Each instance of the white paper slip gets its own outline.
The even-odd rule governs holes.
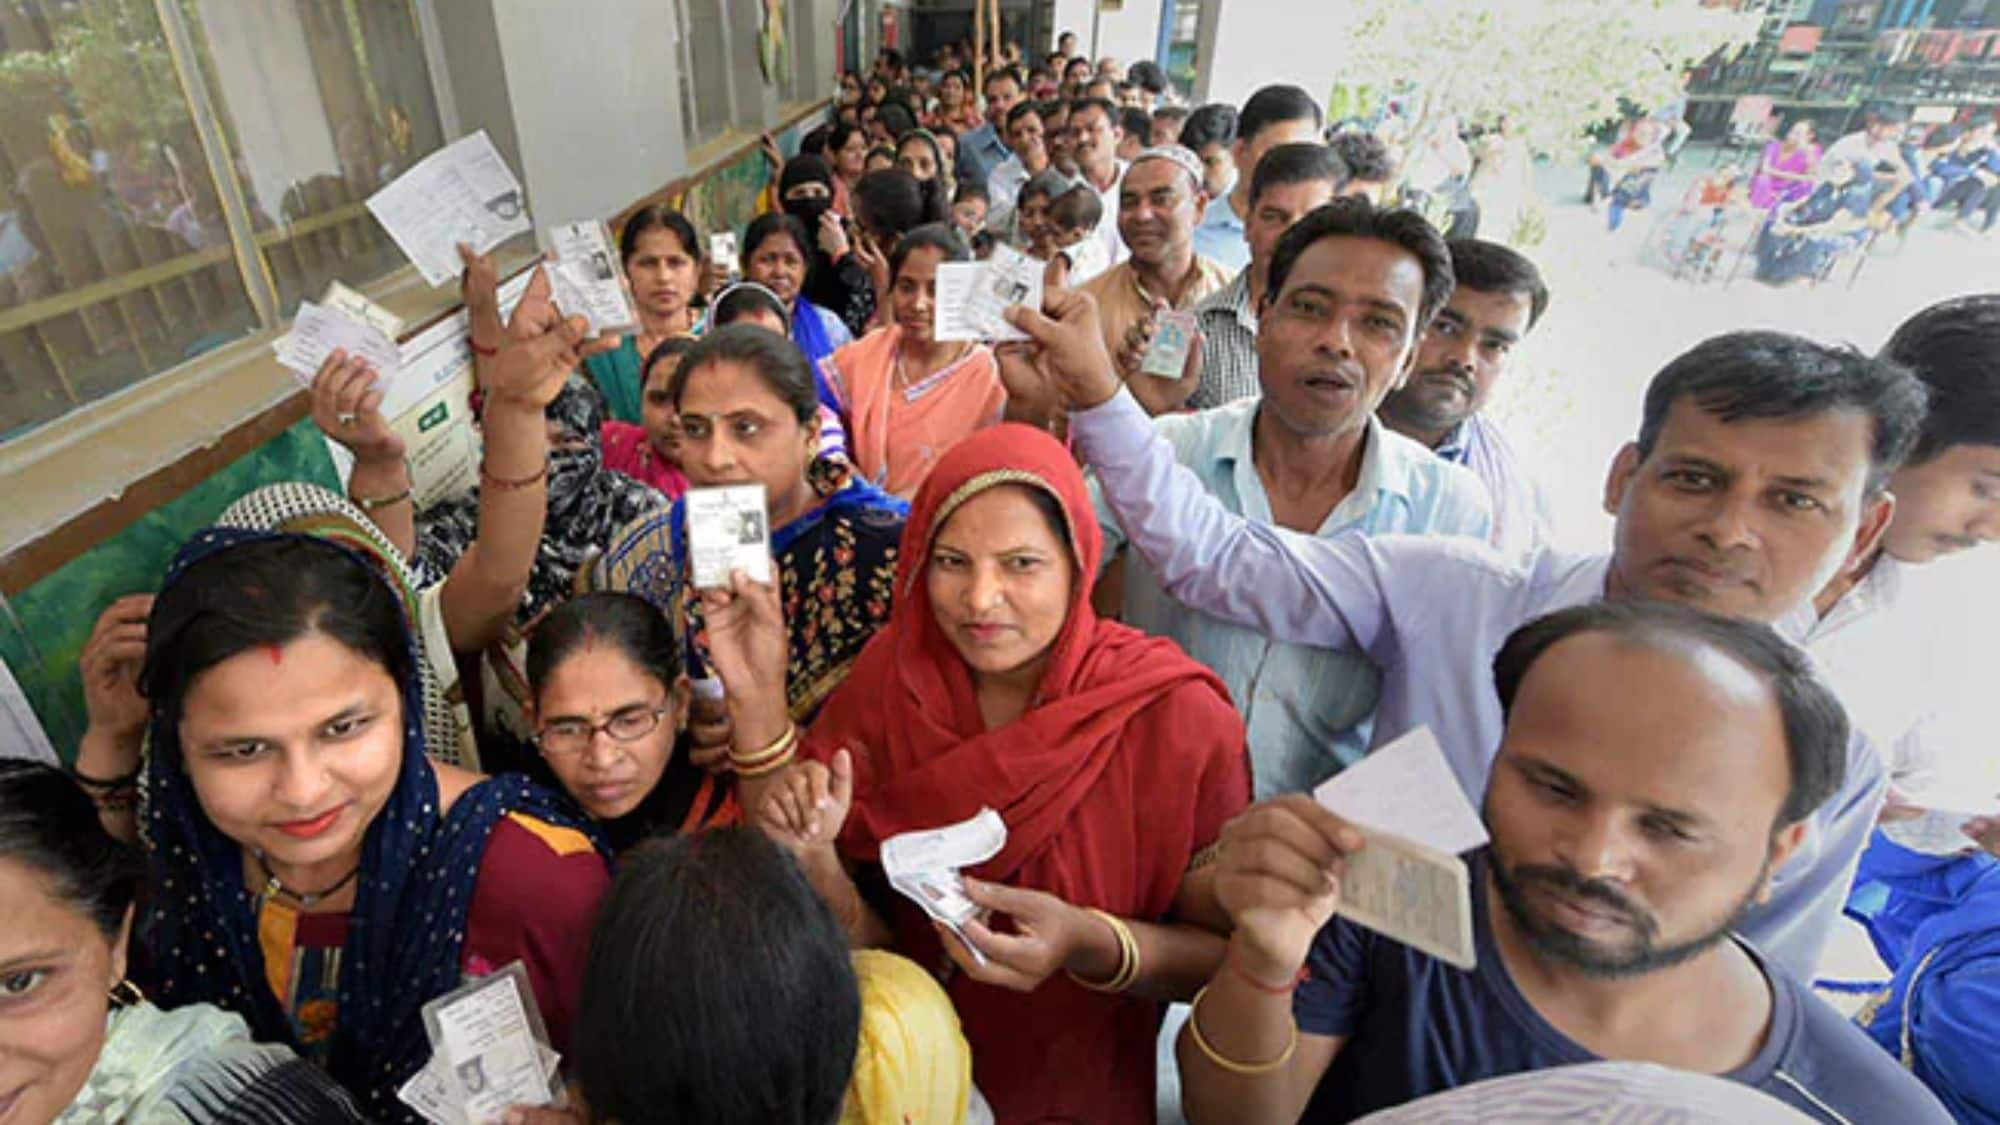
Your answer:
[[[551,227],[548,233],[549,248],[557,254],[559,269],[552,271],[552,283],[559,277],[567,285],[559,284],[552,289],[557,309],[565,315],[583,315],[589,323],[589,334],[622,333],[636,329],[637,316],[629,298],[621,265],[602,221],[585,221]]]
[[[690,489],[685,495],[685,515],[690,567],[697,590],[728,587],[732,570],[740,570],[757,582],[769,583],[772,576],[765,491],[761,484]]]
[[[1004,848],[1007,838],[1007,829],[999,814],[990,808],[982,808],[978,814],[962,822],[934,829],[903,833],[885,840],[880,847],[880,861],[886,874],[894,875],[936,871],[974,866],[990,859]]]
[[[307,301],[301,303],[291,329],[279,346],[278,362],[293,372],[302,386],[309,387],[321,364],[336,349],[365,360],[376,370],[378,387],[393,382],[400,369],[400,353],[395,343],[378,328],[358,321],[331,309]]]
[[[433,1125],[465,1125],[465,1118],[451,1085],[447,1079],[438,1055],[433,1053],[426,1065],[400,1087],[397,1093],[398,1099]]]
[[[484,253],[509,238],[532,229],[521,185],[482,129],[433,152],[365,201],[369,210],[432,287],[456,278],[463,267],[456,249],[457,243],[468,243],[475,252]]]
[[[1487,843],[1489,838],[1483,822],[1458,783],[1437,742],[1428,728],[1419,728],[1372,752],[1313,791],[1315,800],[1356,826],[1390,833],[1454,856]]]
[[[506,968],[426,1004],[423,1011],[435,1054],[469,1125],[488,1125],[501,1119],[508,1108],[517,1105],[549,1105],[559,1094],[543,1066],[546,1039],[519,961]]]
[[[1975,848],[1977,844],[1964,833],[1961,826],[1981,814],[1942,809],[1927,809],[1920,815],[1912,818],[1882,821],[1880,828],[1889,841],[1909,850],[1932,855],[1952,855]]]
[[[359,322],[375,327],[391,340],[395,340],[402,334],[404,322],[384,307],[355,290],[336,280],[330,282],[322,295],[320,304]]]
[[[1188,356],[1198,329],[1195,313],[1190,310],[1170,310],[1160,315],[1152,338],[1141,362],[1140,368],[1141,374],[1170,379],[1180,379],[1184,373]]]
[[[1341,878],[1336,913],[1413,948],[1468,971],[1475,967],[1469,873],[1465,861],[1384,832],[1368,831],[1364,849],[1349,855]]]
[[[712,233],[709,237],[708,250],[710,260],[716,263],[724,270],[730,284],[740,280],[741,272],[737,235],[732,231]]]
[[[1003,244],[996,247],[993,256],[984,262],[939,263],[936,284],[934,338],[940,340],[978,340],[1015,341],[1028,339],[1027,335],[1009,325],[1002,315],[1007,308],[1020,304],[1039,309],[1042,303],[1045,262],[1028,257]]]

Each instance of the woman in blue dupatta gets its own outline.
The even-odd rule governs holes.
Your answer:
[[[807,231],[800,219],[786,213],[776,212],[758,216],[747,228],[742,253],[744,279],[770,289],[787,307],[791,337],[815,371],[826,356],[855,338],[840,317],[804,296],[802,290],[812,256]]]
[[[164,1007],[208,1002],[243,1017],[258,1040],[286,1044],[327,1070],[375,1120],[413,1120],[394,1092],[430,1058],[421,1006],[473,977],[521,960],[558,1050],[566,1042],[596,904],[608,885],[607,864],[588,828],[551,793],[514,774],[487,778],[427,759],[418,648],[407,598],[350,549],[315,537],[211,528],[181,550],[149,615],[141,685],[151,711],[140,820],[149,856],[137,978]]]
[[[1893,978],[1856,1018],[1869,1035],[1903,1062],[1946,1106],[1958,1122],[1992,1125],[2000,1118],[2000,990],[2000,861],[1988,853],[1937,855],[1902,847],[1878,830],[1861,860],[1847,912],[1863,923]]]
[[[695,487],[758,483],[765,487],[772,548],[788,626],[787,700],[794,720],[805,724],[845,676],[863,647],[889,619],[898,544],[908,505],[837,468],[827,472],[814,424],[819,405],[812,376],[799,352],[769,332],[734,324],[711,332],[689,353],[676,376],[672,392],[687,436],[683,466]],[[699,598],[688,574],[683,500],[665,514],[646,518],[619,537],[602,563],[602,584],[643,596],[668,615],[683,638],[689,675],[697,682],[690,760],[714,770],[727,769],[728,730],[709,665]]]

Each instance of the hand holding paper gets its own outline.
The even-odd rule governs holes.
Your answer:
[[[989,808],[962,822],[935,829],[900,834],[883,842],[880,851],[881,865],[892,886],[923,908],[931,917],[951,929],[977,964],[986,965],[986,956],[966,937],[963,928],[980,910],[966,895],[958,870],[987,861],[1004,848],[1007,836],[1005,824],[996,812]]]

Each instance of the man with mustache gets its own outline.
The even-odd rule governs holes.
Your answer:
[[[1230,278],[1221,266],[1195,252],[1192,235],[1208,203],[1201,190],[1202,168],[1192,153],[1178,145],[1144,150],[1128,167],[1117,190],[1117,231],[1130,255],[1080,287],[1097,301],[1106,345],[1117,358],[1119,372],[1149,413],[1159,414],[1182,407],[1196,388],[1199,380],[1166,378],[1141,373],[1139,368],[1162,314],[1170,310],[1185,310],[1228,285]]]
[[[1190,607],[1287,641],[1352,651],[1372,659],[1384,676],[1372,740],[1377,746],[1421,725],[1436,733],[1466,795],[1479,799],[1501,731],[1501,713],[1485,686],[1485,671],[1506,636],[1526,620],[1599,598],[1668,600],[1767,624],[1797,613],[1835,574],[1872,552],[1894,508],[1886,483],[1909,449],[1924,412],[1924,386],[1900,366],[1775,332],[1732,333],[1704,341],[1660,370],[1647,390],[1638,436],[1616,455],[1606,482],[1605,507],[1618,518],[1609,555],[1576,555],[1545,548],[1513,561],[1467,538],[1343,533],[1316,538],[1242,519],[1212,497],[1176,459],[1112,371],[1090,300],[1056,291],[1043,313],[1017,308],[1009,316],[1044,347],[1055,387],[1072,408],[1070,432],[1132,547],[1150,563],[1168,594]],[[1882,755],[1857,737],[1843,788],[1813,814],[1806,843],[1778,870],[1771,899],[1747,915],[1743,929],[1781,968],[1810,978],[1887,787]],[[1332,394],[1379,332],[1408,349],[1425,322],[1381,310],[1361,319],[1343,314],[1358,306],[1376,310],[1377,296],[1353,285],[1297,283],[1294,267],[1336,249],[1309,241],[1310,217],[1281,238],[1272,260],[1259,333],[1283,323],[1332,380],[1321,391]],[[1328,209],[1366,207],[1365,201],[1344,198]]]
[[[1413,211],[1311,209],[1299,239],[1324,252],[1301,258],[1289,276],[1293,288],[1344,289],[1374,294],[1376,303],[1353,305],[1337,314],[1352,319],[1359,346],[1350,362],[1331,362],[1313,351],[1298,319],[1280,317],[1255,333],[1250,364],[1253,396],[1200,412],[1160,415],[1152,423],[1211,496],[1236,515],[1322,537],[1347,529],[1483,537],[1491,520],[1484,491],[1471,474],[1382,426],[1373,408],[1409,367],[1409,344],[1404,336],[1371,328],[1374,321],[1418,322],[1450,287],[1450,264],[1437,231]],[[1245,720],[1258,796],[1306,791],[1361,757],[1381,681],[1374,664],[1361,654],[1272,641],[1258,631],[1183,607],[1167,594],[1143,559],[1128,558],[1100,589],[1119,592],[1121,620],[1151,634],[1170,637],[1224,680]],[[1320,204],[1333,196],[1338,166],[1320,145],[1275,148],[1258,165],[1252,233],[1258,237],[1257,217],[1296,188],[1316,192]],[[1292,148],[1309,157],[1297,184],[1277,185],[1279,168]],[[1099,518],[1110,557],[1124,541],[1114,516],[1099,500]],[[1267,232],[1266,248],[1291,221],[1288,215]]]
[[[1547,537],[1550,507],[1546,494],[1526,472],[1510,441],[1481,410],[1511,361],[1513,350],[1534,326],[1548,305],[1549,293],[1535,265],[1523,255],[1496,243],[1473,239],[1449,241],[1456,284],[1453,293],[1423,335],[1410,378],[1383,401],[1379,414],[1386,426],[1431,448],[1439,457],[1471,469],[1488,488],[1495,514],[1490,542],[1507,557],[1525,557]]]
[[[1850,717],[1889,757],[1893,784],[1902,803],[1977,811],[1992,807],[1992,791],[1963,792],[1964,766],[1981,761],[1981,753],[1939,745],[1935,720],[1974,691],[1967,655],[1981,649],[1952,574],[1968,561],[1948,558],[2000,538],[2000,294],[1983,294],[1942,301],[1909,317],[1883,348],[1885,358],[1907,366],[1930,390],[1930,406],[1912,453],[1890,482],[1897,509],[1877,549],[1819,593],[1803,641],[1849,708]],[[1991,835],[1994,817],[1977,827]]]
[[[1342,1122],[1428,1094],[1496,1076],[1606,1060],[1643,1062],[1720,1077],[1759,1089],[1817,1121],[1917,1124],[1951,1120],[1927,1089],[1844,1018],[1734,933],[1746,910],[1770,894],[1772,874],[1805,843],[1809,815],[1840,788],[1850,737],[1842,709],[1801,652],[1766,627],[1663,603],[1604,600],[1555,612],[1512,633],[1493,664],[1492,687],[1507,724],[1482,808],[1491,843],[1469,854],[1475,967],[1462,970],[1334,914],[1348,856],[1373,846],[1361,831],[1303,795],[1263,803],[1229,823],[1220,840],[1215,893],[1234,924],[1223,964],[1197,999],[1178,1043],[1185,1112],[1191,1123]]]

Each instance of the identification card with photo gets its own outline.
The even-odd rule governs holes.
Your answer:
[[[713,589],[729,587],[731,571],[740,570],[754,580],[765,584],[773,581],[765,488],[760,484],[691,489],[685,495],[685,513],[690,570],[696,589]]]
[[[1169,310],[1159,316],[1152,339],[1141,361],[1140,370],[1142,374],[1169,379],[1181,379],[1198,329],[1195,313],[1190,310]]]
[[[562,1092],[551,1080],[543,1062],[548,1042],[523,965],[519,961],[425,1004],[422,1011],[434,1054],[469,1125],[490,1125],[501,1120],[509,1108],[517,1105],[542,1106],[553,1104]]]
[[[1468,868],[1462,859],[1387,833],[1364,829],[1365,848],[1347,856],[1335,912],[1396,941],[1470,972],[1476,965]]]
[[[1022,304],[1039,310],[1042,303],[1046,263],[1026,256],[1008,245],[996,245],[992,257],[984,261],[939,264],[933,330],[935,340],[1021,341],[1029,337],[1005,321],[1005,309]]]
[[[735,231],[724,231],[709,234],[708,248],[710,260],[719,264],[726,272],[728,284],[734,284],[741,280],[741,271],[737,237]]]
[[[565,315],[582,315],[587,319],[591,336],[634,331],[638,318],[630,300],[618,255],[603,222],[594,220],[557,225],[548,230],[548,242],[558,259],[551,273],[552,293],[557,308]]]

